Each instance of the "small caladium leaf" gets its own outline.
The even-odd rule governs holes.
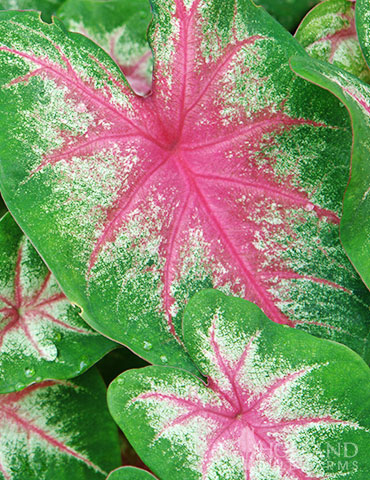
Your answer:
[[[255,0],[255,3],[262,6],[286,28],[291,31],[295,29],[302,18],[306,13],[310,9],[321,0]]]
[[[152,54],[147,41],[147,31],[151,18],[151,12],[148,0],[112,0],[108,2],[97,2],[93,0],[67,0],[56,13],[70,31],[82,33],[88,37],[107,51],[120,67],[135,92],[141,95],[146,95],[151,91],[152,77]]]
[[[157,366],[125,372],[112,383],[108,391],[108,404],[112,414],[142,459],[160,479],[202,480],[298,480],[339,479],[364,480],[370,476],[368,449],[370,438],[370,370],[361,358],[348,348],[271,322],[256,305],[241,299],[228,297],[216,291],[203,291],[190,301],[184,317],[184,340],[189,353],[201,372],[208,377],[208,385],[182,369]],[[344,445],[351,445],[351,461],[343,462],[345,456]]]
[[[370,296],[348,260],[340,244],[338,232],[343,194],[348,181],[351,139],[346,112],[332,95],[296,77],[289,67],[289,57],[306,52],[268,13],[249,2],[202,0],[156,0],[152,2],[154,18],[149,35],[155,58],[153,94],[145,99],[134,94],[109,56],[85,37],[67,32],[58,20],[53,26],[44,24],[32,13],[2,13],[0,19],[0,110],[2,117],[0,164],[1,190],[11,211],[47,263],[70,300],[82,307],[84,319],[105,335],[123,343],[150,362],[194,368],[182,346],[181,320],[185,304],[193,294],[204,287],[215,287],[258,303],[273,321],[297,327],[343,342],[362,354],[368,329]]]
[[[107,480],[155,480],[155,477],[149,473],[147,471],[132,467],[124,467],[118,469],[113,472],[108,476]]]
[[[292,60],[292,68],[301,76],[333,92],[347,107],[352,117],[354,136],[351,176],[350,182],[344,198],[344,205],[340,231],[342,242],[352,262],[370,289],[370,170],[369,166],[370,146],[370,87],[354,77],[341,70],[320,61],[308,61],[304,59],[296,58]]]
[[[58,8],[63,2],[63,0],[0,0],[0,10],[34,10],[42,12],[42,16],[44,20],[50,20],[52,14],[56,12]]]
[[[61,379],[74,377],[88,368],[116,346],[115,344],[91,329],[81,318],[62,292],[55,279],[50,273],[29,241],[23,234],[10,215],[6,214],[0,221],[0,393],[18,390],[34,382],[52,378]]]
[[[117,429],[108,412],[105,399],[105,385],[96,370],[92,369],[81,377],[68,381],[47,381],[33,385],[19,392],[4,395],[0,395],[0,480],[103,480],[109,471],[119,466],[120,461]]]
[[[366,63],[358,40],[355,23],[355,3],[348,0],[327,0],[317,6],[309,12],[300,25],[295,35],[296,39],[304,46],[306,50],[312,57],[332,63],[358,77],[365,82],[370,82],[370,71]]]

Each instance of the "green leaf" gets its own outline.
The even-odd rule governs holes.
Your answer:
[[[57,15],[70,31],[77,32],[87,36],[104,49],[118,64],[135,92],[142,95],[147,95],[151,91],[152,75],[152,55],[147,40],[147,31],[151,18],[151,12],[148,0],[112,0],[105,2],[94,0],[67,0],[58,11]]]
[[[188,299],[201,288],[214,287],[257,303],[273,321],[290,325],[346,344],[363,355],[370,322],[368,311],[370,296],[348,260],[338,238],[343,194],[348,181],[351,140],[348,115],[332,95],[296,77],[288,65],[293,54],[305,55],[304,49],[272,18],[249,1],[159,0],[153,2],[154,19],[149,34],[155,59],[153,93],[145,98],[135,95],[125,81],[120,69],[105,52],[82,35],[69,33],[59,21],[49,26],[30,13],[1,13],[0,18],[0,107],[2,127],[0,134],[0,187],[10,210],[51,269],[70,301],[82,307],[84,319],[98,331],[124,344],[151,363],[176,365],[196,371],[182,346],[181,318]]]
[[[109,471],[119,466],[120,462],[117,429],[108,412],[105,399],[105,386],[97,371],[93,369],[79,378],[68,381],[47,381],[33,385],[19,392],[0,396],[0,480],[103,480]]]
[[[353,146],[351,174],[351,178],[344,198],[343,213],[340,230],[341,240],[350,259],[366,284],[370,289],[370,170],[369,166],[370,150],[370,87],[351,75],[339,69],[320,61],[310,61],[306,59],[294,58],[291,63],[294,71],[308,80],[327,89],[336,95],[347,106],[352,118],[354,139]]]
[[[370,82],[370,71],[366,63],[361,50],[357,35],[355,23],[355,5],[352,1],[346,0],[328,0],[320,4],[310,11],[300,25],[295,35],[296,39],[301,43],[309,54],[313,57],[333,64],[349,72],[358,77],[365,82]]]
[[[369,42],[370,38],[370,24],[369,20],[370,14],[370,8],[368,0],[356,0],[356,27],[360,44],[362,49],[363,53],[368,65],[370,65],[370,46]]]
[[[42,12],[42,16],[45,21],[50,21],[52,14],[54,14],[63,2],[63,0],[0,0],[0,10],[34,10]]]
[[[155,477],[146,471],[137,468],[131,467],[125,467],[118,469],[111,473],[107,479],[108,480],[155,480]]]
[[[32,383],[48,379],[64,379],[76,376],[88,368],[116,346],[115,344],[91,329],[79,316],[76,309],[71,305],[29,241],[23,234],[10,215],[6,214],[0,221],[0,393],[4,393],[19,390]]]
[[[320,0],[255,0],[254,3],[262,6],[286,28],[290,31],[294,30],[308,10],[316,4],[320,2]]]
[[[108,405],[113,416],[146,465],[162,480],[217,480],[278,480],[282,479],[297,480],[329,479],[367,480],[370,474],[368,447],[370,439],[370,370],[359,356],[346,347],[271,322],[256,305],[241,299],[233,298],[213,290],[200,292],[190,301],[184,316],[184,341],[191,357],[200,370],[209,379],[207,384],[184,370],[159,366],[127,371],[114,380],[108,391]]]

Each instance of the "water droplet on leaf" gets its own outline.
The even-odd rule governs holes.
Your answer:
[[[58,355],[58,350],[54,343],[48,343],[43,345],[42,344],[42,349],[44,356],[45,360],[50,362],[56,360]]]
[[[80,371],[84,370],[88,365],[89,361],[88,363],[88,358],[84,356],[84,357],[81,358],[80,367]]]
[[[309,212],[314,210],[315,206],[311,203],[307,203],[305,207],[304,208],[305,210]]]
[[[54,336],[55,341],[59,342],[62,338],[63,337],[61,333],[60,332],[56,332]]]
[[[144,341],[144,347],[143,345],[144,350],[148,350],[147,351],[152,349],[152,344],[150,342]]]
[[[160,356],[160,358],[162,362],[163,363],[167,363],[168,361],[167,357],[165,355],[161,355],[163,356]]]
[[[25,376],[29,378],[33,376],[35,374],[35,370],[31,367],[30,368],[26,368],[25,371]]]

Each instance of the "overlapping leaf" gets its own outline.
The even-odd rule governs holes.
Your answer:
[[[271,322],[258,307],[244,300],[228,297],[216,291],[203,291],[190,301],[184,316],[184,333],[185,345],[198,368],[208,379],[208,385],[186,371],[177,368],[151,367],[125,372],[112,383],[108,391],[108,404],[111,412],[144,462],[162,480],[169,480],[175,477],[181,480],[246,480],[305,480],[332,479],[365,480],[369,475],[368,447],[370,439],[370,370],[360,357],[346,347]],[[344,445],[351,445],[351,452],[343,450]]]
[[[356,27],[361,47],[366,60],[368,65],[370,65],[370,47],[369,43],[370,35],[370,25],[369,21],[370,15],[370,5],[368,0],[357,0],[356,5]]]
[[[305,48],[308,53],[315,58],[332,63],[358,77],[365,82],[370,82],[370,71],[364,59],[358,39],[355,23],[355,3],[349,0],[327,0],[310,11],[303,21],[300,25],[295,35],[297,39]]]
[[[52,378],[63,379],[73,377],[86,370],[116,345],[92,330],[80,317],[61,291],[54,277],[47,269],[39,256],[8,213],[0,220],[0,392],[3,393],[21,389],[34,382]]]
[[[0,480],[104,480],[108,472],[120,464],[117,429],[108,412],[105,400],[105,385],[95,369],[76,379],[68,381],[47,381],[33,385],[19,392],[0,396]]]
[[[116,470],[110,474],[107,480],[155,480],[155,477],[146,471],[139,469],[131,467],[125,467]]]
[[[41,11],[44,19],[50,20],[52,14],[54,14],[58,8],[63,2],[63,0],[0,0],[0,10],[32,10]]]
[[[148,0],[112,0],[108,2],[104,2],[93,0],[67,0],[58,11],[57,15],[70,30],[87,36],[107,51],[120,67],[135,92],[142,95],[147,95],[151,91],[152,75],[152,55],[147,40],[147,31],[151,18],[151,13]]]
[[[354,77],[339,69],[320,61],[309,61],[297,58],[292,61],[292,65],[295,71],[309,80],[328,89],[341,99],[350,111],[352,117],[354,136],[354,140],[352,160],[351,179],[344,200],[344,208],[340,231],[342,242],[351,260],[365,282],[370,289],[370,165],[369,161],[370,155],[370,87]]]
[[[262,6],[283,25],[289,30],[291,31],[295,29],[307,11],[321,0],[255,0],[255,3]]]
[[[1,119],[3,127],[0,132],[1,188],[10,209],[39,250],[72,302],[82,306],[84,318],[100,332],[125,344],[149,361],[193,368],[181,345],[181,318],[186,301],[199,289],[213,286],[258,303],[273,321],[301,328],[345,343],[363,355],[368,327],[369,294],[351,266],[339,242],[338,233],[343,193],[348,180],[351,138],[346,113],[331,95],[294,76],[287,61],[294,54],[305,54],[303,48],[265,12],[248,1],[153,1],[154,19],[149,34],[155,58],[153,94],[146,98],[135,96],[108,55],[81,35],[67,33],[58,21],[53,25],[41,24],[35,14],[3,13],[0,22]]]

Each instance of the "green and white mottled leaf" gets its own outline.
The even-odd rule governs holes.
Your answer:
[[[370,82],[370,71],[366,63],[358,40],[355,23],[355,2],[348,0],[327,0],[317,6],[309,12],[300,25],[295,35],[296,39],[301,43],[309,54],[313,57],[333,64],[353,74],[365,82]]]
[[[19,392],[0,395],[0,480],[102,480],[106,478],[107,473],[120,465],[117,429],[107,410],[105,396],[106,391],[104,383],[96,370],[92,369],[81,377],[68,381],[47,381],[33,385]]]
[[[370,0],[356,0],[356,27],[360,44],[362,49],[363,53],[368,65],[370,66]]]
[[[23,234],[10,215],[6,214],[0,221],[0,394],[22,389],[32,383],[48,379],[65,379],[77,376],[96,362],[117,345],[91,329],[82,319],[60,289],[54,277],[50,273],[30,242]]]
[[[87,36],[104,49],[115,61],[120,67],[135,92],[141,95],[146,95],[151,91],[152,77],[152,54],[147,41],[147,30],[152,16],[148,0],[112,0],[103,2],[98,0],[67,0],[56,13],[70,31],[77,32]]]
[[[127,371],[114,380],[108,391],[108,405],[113,416],[146,465],[162,480],[325,480],[367,480],[370,475],[370,463],[368,453],[370,438],[370,370],[362,359],[347,347],[271,322],[256,305],[241,299],[229,297],[213,289],[197,294],[188,304],[184,317],[184,341],[190,355],[202,374],[208,378],[208,384],[182,369],[156,366]],[[347,455],[345,445],[351,445],[351,461]]]
[[[254,3],[262,6],[286,28],[290,31],[293,31],[306,13],[310,9],[315,5],[321,1],[319,0],[254,0]]]
[[[56,13],[57,10],[63,2],[63,0],[0,0],[0,10],[32,10],[41,11],[42,15],[45,20],[50,20],[52,14]]]
[[[131,467],[125,467],[118,469],[111,473],[107,479],[108,480],[155,480],[155,477],[146,471],[137,468]]]
[[[352,159],[351,178],[344,198],[343,213],[340,229],[341,240],[346,251],[353,264],[366,284],[370,289],[370,87],[346,72],[320,61],[309,61],[295,57],[292,61],[292,67],[298,74],[332,92],[347,106],[352,118],[354,139]],[[370,361],[370,351],[367,355]]]
[[[273,321],[293,326],[344,343],[364,355],[369,327],[370,294],[352,267],[338,239],[343,193],[348,182],[351,140],[348,113],[332,95],[297,77],[290,69],[289,57],[306,53],[299,43],[262,9],[245,0],[193,0],[152,1],[154,18],[149,34],[155,60],[152,94],[144,98],[131,91],[120,69],[104,51],[83,36],[67,32],[59,20],[51,26],[40,22],[36,14],[3,12],[0,16],[0,107],[2,127],[0,131],[0,188],[12,214],[45,260],[71,302],[81,306],[85,320],[104,335],[122,343],[152,363],[181,366],[196,371],[182,347],[181,315],[189,298],[202,288],[214,287],[257,303]]]

